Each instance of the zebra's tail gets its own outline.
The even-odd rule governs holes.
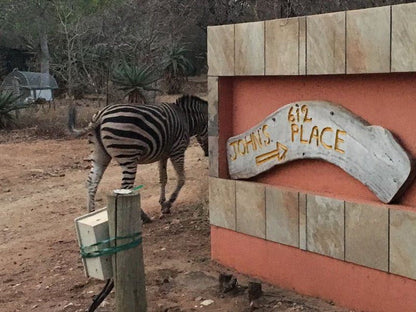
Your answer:
[[[92,120],[87,127],[81,129],[77,129],[75,128],[76,118],[76,109],[75,105],[71,105],[69,109],[68,116],[68,128],[71,135],[75,137],[79,137],[88,133],[94,129],[96,125]]]

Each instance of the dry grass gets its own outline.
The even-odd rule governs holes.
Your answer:
[[[71,102],[66,100],[60,100],[53,103],[33,106],[33,107],[21,110],[16,114],[15,123],[10,129],[0,131],[0,143],[32,140],[37,139],[62,139],[70,137],[67,126],[68,120],[68,112]],[[77,113],[77,120],[76,124],[77,128],[87,125],[92,115],[100,109],[98,101],[83,100],[81,101],[76,101]]]
[[[73,101],[62,99],[56,100],[51,104],[38,105],[25,109],[19,111],[16,117],[15,124],[10,129],[4,130],[0,130],[0,143],[11,142],[20,142],[31,141],[39,139],[66,139],[71,138],[67,129],[68,114],[68,110]],[[75,101],[77,108],[77,118],[76,127],[79,128],[87,125],[92,115],[101,108],[105,106],[105,97],[94,95],[86,95],[84,99]],[[196,95],[202,98],[206,99],[207,79],[205,75],[194,77],[190,77],[183,89],[183,93]],[[154,92],[148,95],[149,103],[173,102],[182,94],[174,95],[161,95]],[[114,91],[110,94],[109,103],[122,103],[126,101],[119,92]]]

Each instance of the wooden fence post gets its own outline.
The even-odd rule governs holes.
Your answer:
[[[116,301],[116,312],[145,312],[147,308],[146,294],[145,289],[145,280],[142,243],[137,246],[126,250],[122,250],[113,255],[113,261],[114,281]],[[129,194],[119,194],[115,191],[108,195],[108,216],[110,237],[121,237],[130,236],[141,231],[140,204],[140,195],[137,191],[133,191]],[[132,239],[119,239],[114,241],[113,247],[118,247],[132,241]]]

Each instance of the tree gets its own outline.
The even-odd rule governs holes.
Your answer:
[[[162,62],[163,72],[168,94],[174,94],[180,92],[184,82],[186,81],[187,77],[195,71],[195,67],[190,57],[190,50],[183,46],[175,44],[168,50]]]
[[[15,44],[21,46],[38,54],[38,59],[40,66],[40,71],[43,73],[49,73],[50,69],[50,59],[48,35],[49,27],[52,22],[51,11],[52,7],[50,1],[44,0],[31,0],[23,1],[1,0],[0,5],[0,10],[2,13],[2,26],[0,30],[4,33],[6,33],[6,37],[10,38],[12,33],[14,38]]]
[[[129,103],[144,104],[146,103],[146,99],[144,93],[146,91],[159,91],[156,89],[150,86],[159,79],[154,70],[150,66],[136,65],[130,65],[125,62],[120,65],[114,70],[112,79],[115,84],[119,86],[119,89],[125,92],[125,94],[128,98]]]
[[[87,92],[103,92],[111,75],[111,69],[123,59],[132,64],[161,64],[165,59],[170,47],[176,43],[185,44],[196,55],[206,55],[206,26],[211,25],[227,24],[315,14],[374,6],[413,2],[409,0],[338,0],[334,1],[314,0],[196,0],[183,1],[161,0],[23,0],[0,0],[0,46],[32,51],[34,57],[29,69],[36,71],[51,72],[58,80],[61,87],[66,87],[71,98],[78,89]],[[197,63],[200,58],[194,58],[195,66],[199,68],[206,66],[204,60]]]
[[[86,21],[88,17],[95,14],[110,4],[124,2],[113,0],[74,0],[70,1],[64,0],[27,0],[23,1],[5,0],[0,0],[1,22],[0,30],[8,42],[14,41],[15,45],[34,52],[36,56],[34,70],[49,73],[50,67],[68,87],[68,92],[72,97],[73,89],[77,82],[85,79],[80,76],[77,59],[84,56],[78,52],[82,42],[81,37],[87,34],[91,35],[91,29],[84,27],[89,25]],[[88,71],[84,70],[82,74],[87,76],[92,84],[91,76],[88,76]],[[55,59],[51,62],[51,53]]]
[[[100,12],[108,6],[115,3],[119,4],[123,1],[109,0],[104,0],[100,1],[94,0],[74,0],[70,1],[60,0],[52,0],[51,2],[54,9],[57,22],[57,31],[62,39],[60,43],[56,42],[60,49],[54,49],[59,60],[66,60],[63,62],[55,63],[55,70],[66,83],[67,90],[67,94],[72,97],[77,86],[79,90],[85,87],[83,81],[88,80],[96,90],[96,86],[88,69],[85,60],[90,49],[85,49],[84,41],[92,43],[89,39],[93,34],[93,25],[87,20]]]

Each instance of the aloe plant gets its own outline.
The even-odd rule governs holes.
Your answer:
[[[117,85],[119,89],[125,92],[125,94],[128,98],[129,103],[145,104],[146,100],[144,94],[145,91],[158,91],[158,89],[152,88],[151,85],[159,79],[159,78],[154,69],[150,66],[130,65],[125,62],[120,65],[114,69],[112,77],[112,81]]]
[[[164,75],[164,79],[167,89],[167,94],[172,94],[179,93],[184,83],[189,75],[194,72],[195,68],[194,64],[190,55],[191,51],[184,46],[177,45],[173,45],[167,52],[162,61],[163,71]]]
[[[18,104],[17,101],[19,97],[12,94],[14,93],[11,92],[0,92],[0,129],[6,128],[13,124],[15,116],[11,113],[14,111],[28,107],[26,106],[28,105]]]

